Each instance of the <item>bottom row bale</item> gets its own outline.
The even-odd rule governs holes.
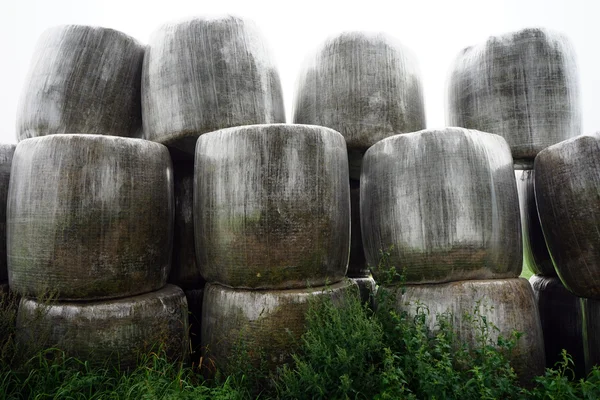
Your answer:
[[[124,369],[135,367],[141,355],[154,351],[163,350],[170,360],[178,360],[185,359],[188,353],[188,313],[185,295],[178,286],[168,285],[158,291],[116,300],[87,302],[46,302],[28,298],[22,298],[17,317],[16,341],[30,351],[38,351],[53,347],[63,350],[67,356],[72,356],[95,365],[104,363]]]
[[[546,362],[548,368],[554,367],[555,363],[562,360],[561,353],[564,348],[574,360],[574,371],[577,377],[582,379],[585,375],[585,364],[582,325],[583,321],[581,309],[580,298],[568,291],[558,277],[549,277],[537,275],[533,275],[530,279],[539,311],[544,339]]]
[[[232,363],[242,355],[249,362],[257,366],[262,360],[271,368],[286,362],[306,329],[306,315],[310,299],[318,300],[325,297],[331,298],[335,303],[352,291],[357,292],[356,284],[347,279],[329,286],[303,289],[281,290],[254,290],[234,289],[216,284],[206,284],[202,317],[202,330],[201,339],[206,358],[212,363],[227,373],[236,366]]]
[[[471,347],[481,342],[481,334],[484,329],[488,332],[488,344],[496,344],[499,336],[509,338],[514,330],[522,333],[511,353],[507,355],[521,382],[529,385],[533,378],[544,373],[545,363],[542,331],[537,308],[531,286],[525,278],[512,279],[474,280],[460,281],[440,284],[410,285],[386,288],[394,296],[397,311],[415,315],[421,310],[428,310],[428,326],[433,334],[439,327],[437,319],[443,314],[448,315],[449,321],[452,325],[458,341]]]

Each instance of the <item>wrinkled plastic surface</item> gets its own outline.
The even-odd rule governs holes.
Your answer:
[[[516,342],[514,349],[509,355],[509,360],[522,383],[531,383],[532,379],[544,373],[545,363],[543,334],[537,307],[532,289],[528,281],[524,278],[512,279],[474,280],[454,282],[435,285],[409,285],[390,289],[397,296],[396,307],[398,311],[405,311],[414,316],[418,309],[428,308],[429,314],[427,321],[430,329],[435,332],[440,327],[436,325],[440,314],[451,313],[450,321],[460,343],[475,345],[478,337],[481,333],[481,324],[486,322],[491,345],[497,344],[498,335],[508,339],[515,330],[524,334]],[[474,322],[464,316],[467,314],[474,318]],[[499,330],[491,328],[492,324]],[[485,322],[480,318],[485,316]]]
[[[579,79],[575,55],[570,41],[562,35],[542,29],[527,29],[491,38],[485,42],[465,49],[456,57],[449,80],[446,123],[450,126],[459,126],[498,134],[504,137],[510,145],[515,161],[526,159],[533,160],[538,152],[547,147],[581,133],[581,113]]]
[[[579,297],[600,299],[600,213],[600,134],[580,136],[560,143],[541,151],[535,161],[535,193],[539,216],[546,243],[557,273],[566,288]]]
[[[256,364],[260,361],[260,355],[264,354],[268,364],[274,367],[290,360],[290,355],[298,344],[301,336],[305,331],[305,315],[308,309],[308,302],[312,299],[316,301],[324,297],[330,297],[334,302],[358,288],[349,279],[330,286],[288,290],[266,291],[233,289],[214,284],[206,284],[202,320],[202,347],[205,352],[205,358],[212,359],[218,366],[227,370],[228,365],[232,360],[236,349],[248,349],[249,362]]]
[[[13,156],[16,146],[13,144],[0,144],[0,283],[4,282],[8,280],[7,262],[6,243],[6,208],[12,162]]]
[[[497,135],[458,128],[448,128],[441,130],[430,130],[398,135],[380,141],[367,151],[363,163],[360,194],[363,243],[367,261],[376,280],[380,283],[392,266],[409,283],[436,283],[469,279],[510,278],[519,276],[522,266],[522,245],[518,198],[510,150],[504,139]],[[385,263],[380,265],[382,252],[390,254]]]
[[[534,273],[545,276],[557,276],[548,251],[539,220],[537,207],[535,199],[534,184],[534,170],[515,170],[515,176],[518,190],[523,242],[523,262],[527,264]]]
[[[534,292],[535,297],[540,315],[540,319],[543,333],[546,358],[546,368],[554,367],[555,363],[562,360],[561,352],[565,348],[574,361],[574,369],[578,377],[585,377],[585,365],[582,327],[583,319],[579,298],[568,291],[557,277],[547,277],[534,274],[529,280]]]
[[[363,151],[378,141],[393,134],[420,130],[425,128],[424,104],[420,76],[416,60],[411,52],[394,39],[382,33],[347,32],[330,39],[312,56],[308,58],[299,76],[294,103],[293,118],[294,123],[319,125],[329,127],[341,133],[346,139],[348,148]]]
[[[137,139],[92,135],[53,135],[21,141],[14,154],[7,206],[7,250],[9,283],[14,291],[34,298],[50,291],[62,300],[88,300],[129,296],[156,290],[165,285],[170,267],[173,231],[173,178],[172,165],[167,148],[159,144]]]
[[[174,183],[175,215],[173,249],[172,265],[169,276],[168,281],[184,289],[196,289],[204,286],[204,280],[201,275],[200,269],[197,265],[196,258],[193,219],[193,193],[194,171],[194,163],[190,161],[177,161],[173,163],[174,171]]]
[[[283,99],[279,76],[264,40],[254,23],[235,17],[218,18],[196,18],[162,26],[151,37],[144,60],[142,84],[142,99],[144,138],[162,143],[180,150],[182,156],[193,158],[196,138],[203,133],[234,126],[285,122]]]
[[[34,51],[28,76],[23,90],[17,115],[17,140],[59,133],[77,133],[111,135],[131,137],[141,137],[141,72],[145,48],[133,38],[115,30],[88,26],[68,25],[48,29],[41,36]]]
[[[188,352],[188,311],[187,304],[183,291],[174,285],[168,285],[159,291],[117,300],[77,303],[44,303],[27,297],[21,300],[17,317],[16,341],[27,348],[33,350],[42,350],[54,346],[66,352],[67,356],[72,356],[92,364],[101,364],[107,360],[115,367],[128,368],[135,367],[139,355],[158,350],[157,346],[162,345],[162,349],[171,360],[186,359]]]
[[[273,288],[280,289],[322,285],[340,281],[347,272],[350,237],[350,203],[347,156],[343,137],[337,132],[324,127],[276,124],[231,128],[203,135],[198,140],[196,155],[194,197],[194,224],[197,256],[202,275],[207,281],[240,288]]]

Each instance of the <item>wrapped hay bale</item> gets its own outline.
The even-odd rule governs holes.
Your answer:
[[[69,25],[47,29],[40,38],[34,52],[28,77],[22,93],[17,118],[17,139],[22,140],[28,138],[53,134],[68,133],[96,134],[132,137],[141,137],[141,75],[144,52],[144,47],[132,37],[111,29],[87,26]]]
[[[501,135],[507,140],[516,163],[531,164],[537,153],[548,146],[581,134],[581,118],[579,80],[574,51],[568,39],[562,35],[543,29],[525,29],[520,31],[490,38],[484,43],[464,49],[456,58],[448,83],[447,125],[480,130]]]
[[[425,308],[428,312],[427,324],[432,333],[436,332],[438,320],[443,314],[448,316],[459,343],[465,343],[469,346],[495,345],[499,336],[509,339],[515,330],[522,333],[511,353],[507,355],[520,380],[524,382],[531,382],[533,378],[543,374],[545,366],[544,344],[540,320],[533,292],[527,279],[513,279],[473,280],[431,285],[408,285],[401,287],[389,287],[385,289],[391,291],[396,297],[396,309],[400,312],[407,312],[411,317]],[[481,335],[482,331],[487,331],[487,341],[483,342],[486,338]]]
[[[156,290],[165,285],[170,266],[173,230],[173,175],[171,161],[166,147],[145,140],[96,135],[53,135],[21,141],[15,150],[8,197],[7,216],[7,248],[9,281],[12,289],[25,296],[36,297],[50,291],[61,300],[92,300],[130,296]]]
[[[195,18],[176,23],[167,24],[155,31],[150,40],[144,59],[142,86],[142,101],[144,137],[149,140],[159,142],[177,150],[180,157],[193,158],[196,139],[203,133],[234,126],[285,122],[283,99],[279,76],[264,40],[254,23],[232,16],[221,18]]]
[[[277,366],[289,360],[289,356],[298,344],[301,336],[305,331],[305,316],[311,300],[316,301],[327,296],[335,302],[357,288],[352,282],[346,280],[327,287],[322,287],[286,290],[251,290],[233,289],[215,284],[206,284],[202,318],[202,346],[209,358],[226,371],[233,360],[232,356],[239,351],[247,351],[248,362],[259,363],[262,357],[270,366]]]
[[[562,361],[561,352],[565,348],[574,361],[575,372],[578,377],[585,377],[584,365],[585,365],[582,327],[583,321],[579,298],[568,291],[557,277],[547,277],[534,274],[529,280],[533,289],[540,316],[541,325],[543,333],[547,368],[553,368],[556,362]]]
[[[361,177],[361,225],[366,258],[376,281],[383,282],[391,267],[397,275],[392,281],[419,284],[444,282],[470,279],[511,278],[520,275],[522,264],[522,245],[518,198],[510,151],[504,139],[497,135],[458,128],[448,128],[441,130],[430,130],[398,135],[380,141],[366,152]]]
[[[538,154],[535,161],[535,195],[543,234],[556,271],[566,288],[577,296],[589,298],[600,299],[600,229],[600,205],[598,188],[600,187],[600,134],[579,136],[549,147]]]
[[[136,296],[113,300],[91,302],[45,303],[26,297],[21,300],[17,317],[16,340],[22,345],[33,350],[43,350],[54,346],[64,351],[68,355],[96,364],[101,364],[107,361],[111,364],[123,368],[135,367],[138,358],[151,351],[163,350],[172,361],[186,359],[188,352],[188,312],[186,299],[182,290],[174,285],[167,285],[161,290]]]
[[[239,288],[282,289],[324,285],[342,280],[346,272],[349,252],[350,213],[347,157],[343,137],[331,129],[315,126],[274,124],[230,128],[203,135],[198,139],[196,154],[194,201],[194,222],[197,258],[203,277],[208,281]]]

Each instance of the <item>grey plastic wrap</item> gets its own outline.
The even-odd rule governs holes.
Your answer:
[[[368,277],[370,272],[367,266],[363,247],[360,220],[360,187],[358,182],[350,180],[350,187],[351,211],[351,235],[350,254],[347,273],[347,277]]]
[[[343,136],[331,129],[314,126],[274,124],[230,128],[203,135],[197,140],[194,197],[194,224],[197,256],[202,275],[209,282],[217,282],[229,287],[283,289],[322,285],[339,281],[346,275],[349,254],[350,230],[350,202],[347,158]]]
[[[6,209],[12,161],[16,145],[12,144],[0,144],[0,283],[7,281],[8,277],[7,264],[6,241]]]
[[[542,149],[581,133],[581,113],[579,80],[575,54],[569,40],[562,35],[542,29],[526,29],[520,31],[490,38],[485,42],[465,49],[457,56],[451,71],[448,86],[448,96],[446,121],[449,126],[459,126],[498,134],[504,137],[510,145],[515,163],[526,159],[530,163]]]
[[[56,346],[68,355],[95,365],[109,362],[111,366],[126,368],[135,367],[138,357],[152,351],[164,350],[170,360],[185,360],[188,355],[188,311],[186,299],[182,290],[175,285],[167,285],[161,290],[141,295],[116,300],[75,303],[49,303],[29,298],[22,298],[17,317],[16,341],[25,348],[35,352]]]
[[[583,320],[579,297],[575,296],[566,289],[558,277],[547,277],[534,274],[529,280],[533,289],[540,316],[541,325],[544,337],[544,343],[546,358],[546,368],[554,367],[555,363],[562,360],[561,352],[565,348],[574,361],[574,370],[578,377],[585,377],[585,367],[582,324]]]
[[[170,268],[173,231],[173,176],[172,165],[167,148],[159,144],[137,139],[92,135],[53,135],[20,141],[14,154],[7,206],[7,249],[9,282],[13,290],[28,296],[37,297],[49,291],[61,300],[89,300],[130,296],[156,290],[165,285]]]
[[[459,128],[447,128],[442,130],[430,130],[398,135],[380,141],[366,152],[362,169],[360,194],[362,237],[367,261],[376,280],[380,283],[393,267],[406,283],[437,283],[470,279],[511,278],[519,276],[522,268],[522,245],[518,198],[510,150],[505,140],[497,135]]]
[[[174,229],[173,252],[172,263],[168,281],[184,289],[196,289],[204,286],[204,280],[201,275],[200,270],[196,262],[193,217],[193,195],[194,173],[194,161],[175,161],[173,165],[174,169],[174,181],[175,213]]]
[[[519,197],[520,212],[523,242],[523,262],[536,274],[547,276],[557,276],[550,256],[548,252],[539,219],[534,190],[534,170],[515,170],[515,175]]]
[[[290,290],[266,291],[233,289],[215,284],[206,284],[202,318],[202,347],[205,352],[205,359],[211,359],[221,368],[227,371],[236,350],[244,349],[248,350],[248,362],[258,365],[262,353],[269,365],[274,367],[290,360],[290,356],[300,343],[301,335],[305,332],[306,314],[310,301],[317,301],[321,298],[329,297],[335,302],[357,290],[355,284],[347,280],[329,286]]]
[[[420,74],[416,60],[412,53],[396,40],[382,33],[346,32],[330,39],[320,47],[314,56],[308,58],[298,78],[293,111],[293,123],[319,125],[329,127],[338,131],[346,138],[348,149],[364,151],[379,140],[397,133],[412,132],[425,128],[424,104]]]
[[[600,134],[581,136],[559,143],[540,152],[535,161],[535,195],[542,229],[556,272],[567,289],[579,297],[600,299],[600,232],[598,228],[600,222]]]
[[[133,38],[115,30],[88,26],[68,25],[47,29],[39,39],[32,58],[30,70],[24,86],[17,114],[17,136],[18,140],[51,134],[68,133],[100,134],[133,137],[141,137],[141,72],[145,48]]]
[[[508,339],[515,330],[523,334],[516,342],[515,346],[508,356],[512,366],[522,383],[531,383],[534,377],[542,375],[545,367],[544,344],[540,320],[532,288],[526,278],[512,279],[474,280],[454,282],[435,285],[410,285],[394,288],[386,288],[396,295],[396,307],[398,311],[405,311],[410,315],[415,315],[418,309],[428,309],[429,315],[427,319],[429,329],[436,333],[439,314],[451,313],[450,320],[459,343],[475,346],[478,337],[481,333],[481,320],[478,316],[485,317],[491,345],[496,345],[498,336]],[[476,318],[473,322],[466,315]],[[495,326],[497,330],[490,327]]]
[[[144,135],[146,139],[159,142],[179,150],[178,156],[182,158],[193,158],[196,138],[203,133],[234,126],[285,122],[282,90],[278,73],[264,40],[253,22],[230,16],[221,18],[195,18],[176,23],[167,24],[155,31],[150,40],[144,60],[142,87],[142,102]]]

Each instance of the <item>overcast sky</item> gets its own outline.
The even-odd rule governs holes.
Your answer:
[[[0,143],[16,142],[15,129],[16,109],[35,43],[42,32],[49,27],[62,24],[81,24],[101,26],[121,30],[146,44],[152,31],[165,22],[198,15],[232,14],[255,21],[264,34],[279,68],[284,93],[287,118],[289,123],[296,76],[306,57],[327,38],[340,32],[352,30],[383,31],[397,38],[415,53],[421,68],[428,128],[444,127],[444,108],[446,79],[450,65],[457,53],[464,47],[484,41],[488,37],[528,27],[545,27],[564,33],[572,40],[578,57],[581,86],[584,134],[600,130],[600,113],[596,110],[600,104],[600,28],[598,21],[600,2],[596,0],[518,0],[504,1],[466,0],[354,1],[300,0],[261,1],[243,0],[150,0],[140,1],[118,0],[0,0],[0,95]]]

